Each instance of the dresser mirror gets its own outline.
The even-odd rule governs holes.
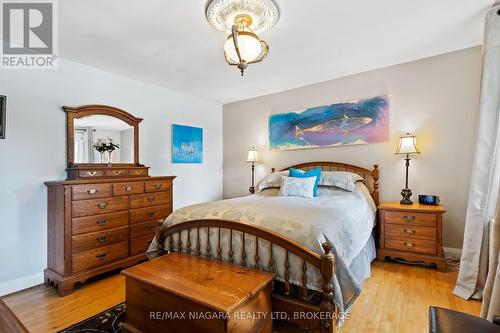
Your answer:
[[[92,115],[74,119],[74,164],[88,163],[90,164],[117,163],[134,163],[134,127],[120,119],[111,116],[103,115]],[[106,147],[113,147],[113,150],[107,150]]]
[[[67,114],[67,156],[69,169],[88,168],[108,168],[132,166],[140,166],[139,161],[138,132],[141,119],[137,118],[123,110],[114,107],[102,105],[88,105],[79,107],[62,107]]]

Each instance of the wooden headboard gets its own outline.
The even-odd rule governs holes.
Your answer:
[[[373,164],[373,169],[371,170],[361,167],[345,163],[322,161],[317,162],[310,162],[293,165],[282,169],[279,171],[285,171],[291,168],[299,169],[304,170],[308,170],[316,168],[321,168],[322,171],[346,171],[355,173],[359,175],[364,178],[364,183],[368,188],[374,201],[377,206],[379,205],[379,169],[377,164]],[[272,168],[272,172],[274,172],[276,168]]]

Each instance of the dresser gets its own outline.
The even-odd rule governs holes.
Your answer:
[[[383,261],[387,258],[397,259],[401,259],[412,262],[418,262],[426,264],[435,264],[438,270],[442,272],[446,271],[446,267],[442,244],[442,229],[443,215],[446,211],[444,207],[440,205],[436,206],[415,204],[409,205],[402,205],[397,202],[386,202],[378,205],[380,226],[380,234],[378,256],[378,261]]]
[[[146,252],[158,229],[166,218],[172,211],[174,176],[149,177],[149,168],[139,163],[139,124],[142,120],[118,108],[102,105],[87,105],[79,107],[63,107],[67,114],[68,176],[66,180],[45,182],[48,192],[48,263],[44,276],[46,286],[55,286],[61,296],[71,293],[76,285],[83,284],[90,278],[103,273],[130,266],[146,259]],[[117,147],[109,154],[107,161],[103,161],[95,149],[98,138],[115,142]],[[118,164],[111,161],[112,156],[119,160]]]

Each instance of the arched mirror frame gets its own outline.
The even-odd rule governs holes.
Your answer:
[[[69,169],[95,167],[100,164],[74,163],[74,120],[78,118],[94,115],[105,115],[117,118],[134,127],[134,163],[116,163],[111,167],[136,166],[142,166],[139,162],[139,124],[144,119],[135,117],[129,113],[121,109],[115,107],[104,105],[83,105],[85,106],[76,107],[64,106],[63,109],[67,115],[67,164]],[[104,166],[104,163],[99,165]]]

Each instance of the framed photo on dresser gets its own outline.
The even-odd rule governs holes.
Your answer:
[[[5,139],[6,117],[6,96],[1,96],[0,94],[0,139]]]

